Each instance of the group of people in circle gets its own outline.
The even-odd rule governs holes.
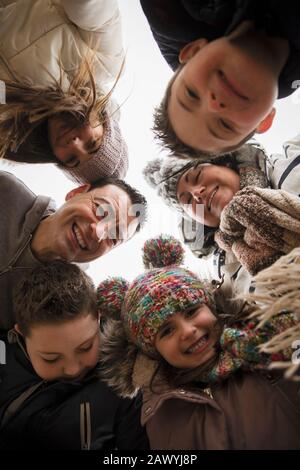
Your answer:
[[[146,241],[143,251],[144,271],[131,284],[123,278],[107,278],[96,287],[79,265],[100,258],[141,231],[147,221],[147,201],[140,191],[128,184],[125,179],[131,160],[119,123],[120,107],[112,96],[126,63],[122,41],[121,16],[117,0],[0,0],[0,79],[6,95],[0,106],[0,157],[11,162],[54,164],[76,184],[58,209],[50,196],[36,195],[10,171],[0,171],[0,334],[6,359],[0,362],[0,448],[8,450],[35,449],[102,450],[163,449],[167,450],[300,449],[300,405],[297,346],[300,339],[299,315],[300,205],[299,195],[300,143],[299,135],[284,143],[282,155],[269,155],[253,137],[270,130],[275,114],[274,101],[291,94],[300,72],[299,22],[300,6],[287,0],[283,8],[277,1],[261,4],[254,2],[208,2],[189,0],[139,0],[161,53],[174,71],[161,103],[154,112],[153,134],[169,155],[146,162],[142,177],[179,218],[178,237],[206,267],[206,275],[195,274],[183,265],[185,251],[179,240],[165,234]]]

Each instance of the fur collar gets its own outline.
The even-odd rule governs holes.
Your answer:
[[[150,382],[153,375],[157,367],[157,361],[153,360],[149,358],[139,351],[137,347],[132,343],[128,341],[122,322],[119,320],[108,319],[105,325],[101,337],[100,366],[100,378],[119,395],[123,397],[132,397],[136,395],[139,389],[146,387]]]

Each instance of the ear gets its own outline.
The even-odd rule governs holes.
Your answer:
[[[269,130],[272,125],[276,113],[276,109],[274,108],[272,108],[271,112],[263,119],[256,129],[256,131],[255,132],[259,134],[264,133]]]
[[[67,193],[67,194],[65,197],[65,201],[67,201],[74,197],[75,196],[79,194],[88,192],[90,189],[91,185],[90,184],[86,184],[84,185],[83,185],[74,189]]]
[[[18,324],[16,323],[14,326],[14,330],[19,334],[22,336],[23,336],[23,335],[20,329]]]
[[[202,38],[195,41],[191,42],[187,44],[180,50],[179,57],[179,62],[181,63],[185,63],[193,57],[197,52],[208,44],[208,40],[204,38]]]

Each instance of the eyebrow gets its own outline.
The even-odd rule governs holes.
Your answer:
[[[91,341],[95,338],[98,333],[98,329],[97,328],[97,332],[91,337],[85,340],[84,342],[77,346],[76,347],[75,349],[78,349],[83,346],[90,341]],[[50,352],[38,351],[38,353],[48,355],[60,355],[63,353],[59,352]]]

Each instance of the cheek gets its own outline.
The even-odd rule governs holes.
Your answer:
[[[49,381],[54,380],[60,376],[61,375],[60,370],[59,363],[48,364],[41,360],[36,358],[31,358],[31,362],[34,369],[37,375],[44,380],[45,380]]]
[[[91,350],[87,352],[83,355],[82,360],[86,366],[93,367],[96,365],[99,360],[100,356],[100,337],[98,337],[95,341],[93,346]]]

